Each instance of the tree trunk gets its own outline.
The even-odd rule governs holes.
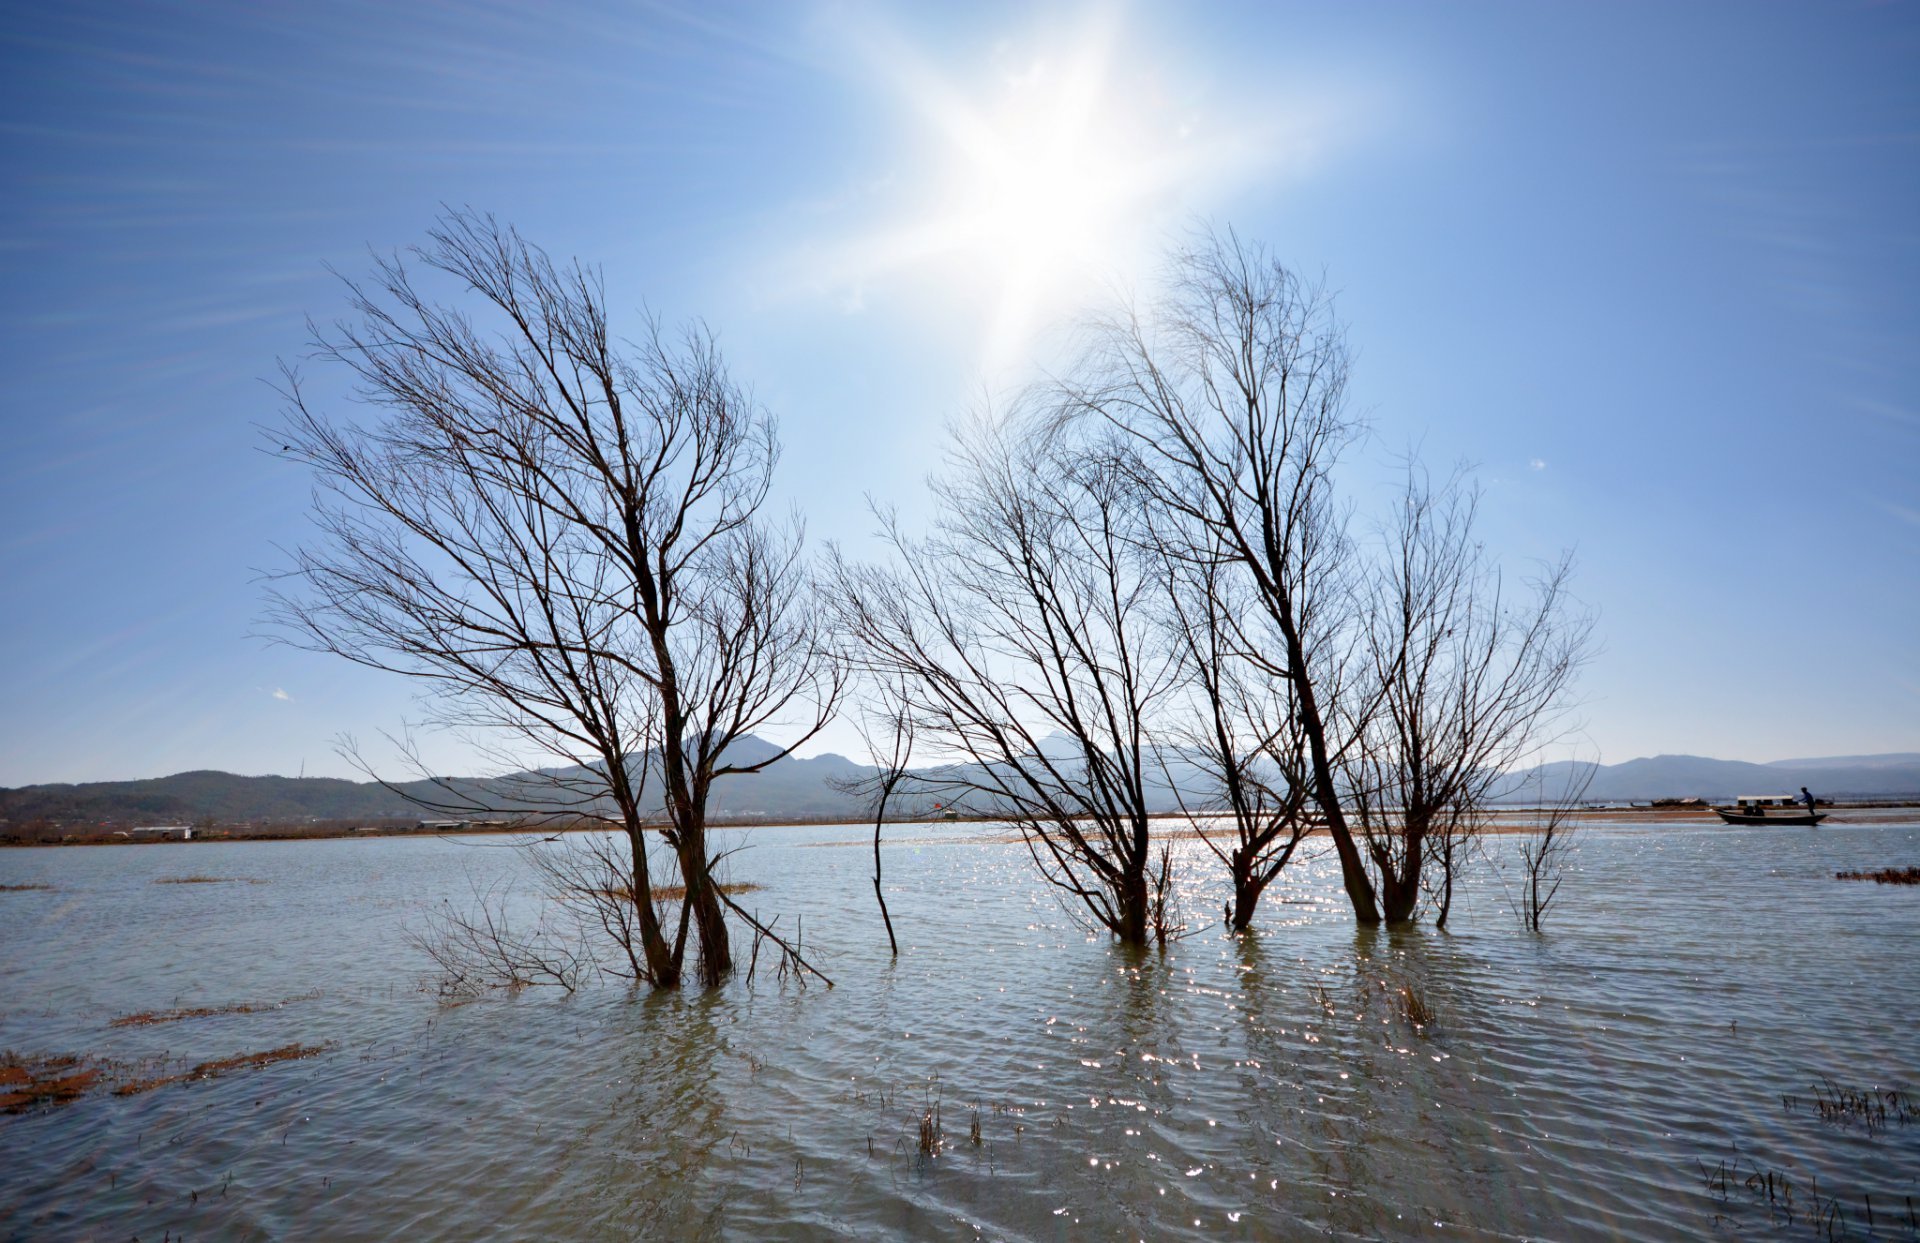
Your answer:
[[[1410,864],[1408,869],[1413,875],[1404,877],[1383,874],[1380,892],[1382,911],[1385,922],[1392,924],[1404,923],[1412,920],[1419,896],[1418,863]]]
[[[898,945],[882,889],[881,856],[881,836],[888,795],[893,787],[890,780],[882,795],[876,818],[874,842],[874,868],[873,883],[877,903],[884,922],[892,954],[898,956]]]
[[[1231,877],[1233,886],[1233,897],[1228,920],[1230,930],[1236,933],[1243,932],[1249,927],[1260,896],[1261,889],[1253,879],[1250,855],[1244,851],[1235,851],[1230,860]]]
[[[1358,923],[1368,925],[1382,922],[1375,891],[1343,813],[1326,743],[1324,726],[1310,677],[1305,676],[1305,652],[1294,628],[1283,620],[1282,628],[1291,667],[1300,671],[1293,679],[1299,696],[1299,719],[1309,745],[1316,796],[1341,864],[1343,882]]]
[[[1149,943],[1149,886],[1143,859],[1139,868],[1130,869],[1124,880],[1120,895],[1122,907],[1120,914],[1120,926],[1116,931],[1121,941],[1129,946],[1146,947]]]
[[[693,911],[700,938],[699,976],[703,986],[712,987],[723,983],[733,970],[728,930],[723,908],[710,878],[703,878],[697,900],[690,889],[688,900],[694,903]]]
[[[1420,898],[1420,883],[1426,828],[1422,822],[1410,821],[1404,828],[1404,854],[1397,872],[1383,852],[1375,852],[1381,876],[1380,893],[1382,912],[1387,923],[1404,923],[1412,920]]]
[[[722,983],[733,969],[725,912],[711,875],[703,823],[693,822],[681,825],[679,853],[686,891],[684,902],[691,915],[698,941],[698,977],[703,986],[711,987]]]
[[[1456,867],[1456,851],[1460,843],[1461,824],[1457,818],[1447,823],[1440,851],[1439,863],[1443,870],[1441,891],[1435,925],[1439,929],[1445,929],[1450,913]]]
[[[881,879],[877,871],[873,881],[876,897],[890,943],[891,952],[894,957],[898,956],[898,945],[885,902],[881,887]]]
[[[645,964],[652,984],[657,988],[676,987],[679,981],[679,970],[670,946],[664,936],[652,898],[643,831],[637,824],[629,823],[627,829],[632,857],[630,892],[637,911],[639,930]]]
[[[708,789],[704,757],[699,770],[692,772],[685,745],[684,726],[677,677],[663,677],[660,691],[666,721],[662,759],[669,817],[673,822],[676,851],[685,888],[682,927],[690,915],[697,940],[698,980],[709,988],[723,982],[733,969],[725,912],[713,885],[705,839],[705,812]],[[672,658],[663,634],[655,634],[656,658],[664,669],[670,669]]]
[[[613,791],[621,811],[623,826],[629,844],[628,895],[635,908],[643,962],[631,964],[638,970],[643,967],[655,988],[677,987],[679,979],[679,964],[665,937],[653,902],[649,863],[644,835],[644,822],[639,807],[639,792],[634,789],[624,753],[609,761]]]

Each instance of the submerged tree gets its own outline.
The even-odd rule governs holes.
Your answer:
[[[1154,857],[1148,789],[1156,761],[1149,723],[1175,681],[1178,661],[1155,619],[1154,567],[1137,546],[1133,497],[1111,454],[1085,452],[1085,443],[1055,439],[1039,421],[1016,417],[982,429],[955,448],[950,473],[935,486],[941,516],[930,539],[914,541],[888,516],[883,531],[895,559],[891,565],[857,565],[835,555],[833,569],[838,630],[849,642],[854,663],[875,682],[897,688],[904,721],[929,754],[946,761],[929,784],[962,804],[1008,818],[1019,828],[1042,875],[1122,943],[1139,946],[1174,935],[1166,899],[1171,862]]]
[[[1532,832],[1522,836],[1518,845],[1522,864],[1521,891],[1513,906],[1526,930],[1540,933],[1546,912],[1556,899],[1577,841],[1579,826],[1573,815],[1586,795],[1598,766],[1576,763],[1568,769],[1569,774],[1559,794],[1551,800],[1541,799],[1540,819]]]
[[[1236,933],[1248,929],[1262,895],[1295,857],[1313,826],[1310,770],[1290,683],[1272,678],[1261,662],[1246,660],[1244,601],[1226,561],[1166,555],[1167,542],[1153,541],[1161,553],[1167,584],[1167,623],[1183,660],[1183,694],[1177,697],[1162,754],[1169,788],[1188,820],[1200,829],[1201,843],[1226,866],[1232,891],[1224,915],[1227,926]],[[1232,835],[1223,842],[1212,829],[1224,820]]]
[[[1238,644],[1234,658],[1248,663],[1263,685],[1283,689],[1290,723],[1302,746],[1304,787],[1332,840],[1355,916],[1364,924],[1380,921],[1378,901],[1342,805],[1338,768],[1368,707],[1352,693],[1350,659],[1359,637],[1354,565],[1344,512],[1335,502],[1330,471],[1361,430],[1345,409],[1348,351],[1328,298],[1255,248],[1215,237],[1175,255],[1167,295],[1146,314],[1130,313],[1095,323],[1090,351],[1064,389],[1064,412],[1111,427],[1136,492],[1161,513],[1162,555],[1194,563],[1216,562],[1244,587],[1245,633],[1261,641]]]
[[[773,526],[760,517],[778,452],[773,419],[733,381],[709,332],[697,327],[673,337],[652,322],[634,343],[610,333],[599,273],[552,259],[491,218],[460,212],[446,217],[410,259],[433,278],[449,278],[454,302],[433,300],[401,257],[379,261],[368,283],[346,282],[354,319],[315,329],[314,357],[347,375],[361,420],[323,412],[289,369],[284,453],[313,467],[319,540],[299,550],[271,596],[271,618],[292,642],[417,679],[438,722],[506,740],[528,769],[557,769],[542,796],[605,815],[625,834],[624,887],[634,898],[632,969],[657,988],[680,984],[691,943],[702,983],[718,983],[733,967],[723,896],[714,881],[706,811],[714,780],[763,768],[818,731],[831,714],[841,675],[816,635],[797,522]],[[673,929],[653,902],[642,778],[656,765],[665,812],[661,828],[685,892]],[[788,731],[789,747],[741,759],[735,742],[762,729]]]
[[[829,778],[829,785],[840,792],[871,800],[874,822],[872,883],[892,954],[897,958],[899,948],[883,888],[881,844],[883,829],[896,794],[909,793],[915,784],[911,770],[915,739],[914,719],[906,707],[905,687],[897,685],[879,687],[874,698],[864,705],[860,727],[875,772],[864,778]]]
[[[1444,927],[1466,849],[1489,803],[1510,772],[1543,745],[1584,656],[1590,621],[1568,607],[1566,560],[1551,566],[1524,592],[1514,593],[1473,533],[1479,497],[1456,476],[1436,490],[1419,470],[1411,470],[1369,590],[1364,667],[1374,708],[1342,768],[1388,922],[1410,920],[1422,899],[1428,864],[1439,869],[1432,881],[1437,922]]]
[[[1384,549],[1355,540],[1334,489],[1334,468],[1364,430],[1345,408],[1350,356],[1328,295],[1229,234],[1209,237],[1175,255],[1167,293],[1150,308],[1095,321],[1087,354],[1059,389],[1061,418],[1110,429],[1117,467],[1150,520],[1152,554],[1165,562],[1198,703],[1183,731],[1210,760],[1219,803],[1233,814],[1242,857],[1227,854],[1240,907],[1258,900],[1256,879],[1278,871],[1308,805],[1330,838],[1357,921],[1366,924],[1411,920],[1420,902],[1423,860],[1440,851],[1444,919],[1464,840],[1498,766],[1526,752],[1562,703],[1585,643],[1586,624],[1564,610],[1565,565],[1551,569],[1531,604],[1514,610],[1471,532],[1472,506],[1409,488],[1404,522]],[[1264,837],[1271,845],[1251,867],[1244,854]]]

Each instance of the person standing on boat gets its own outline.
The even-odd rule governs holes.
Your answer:
[[[1806,804],[1809,814],[1814,814],[1816,809],[1816,799],[1804,785],[1801,788],[1801,793],[1802,801]]]

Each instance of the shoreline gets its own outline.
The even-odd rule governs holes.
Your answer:
[[[194,825],[192,838],[168,835],[134,839],[130,829],[105,827],[69,832],[58,838],[0,837],[0,848],[188,845],[237,842],[275,842],[398,837],[455,838],[478,836],[548,836],[613,829],[606,824],[476,824],[455,828],[422,828],[415,824],[368,824],[341,821],[316,823]],[[1678,829],[1702,827],[1769,827],[1725,825],[1708,805],[1579,808],[1569,813],[1565,823],[1576,831],[1659,824]],[[1899,822],[1920,811],[1920,799],[1908,800],[1869,800],[1823,804],[1833,817],[1823,827]],[[756,817],[715,817],[708,822],[709,829],[846,827],[871,829],[871,822],[836,816],[776,818]],[[1493,808],[1478,834],[1511,835],[1535,831],[1551,809],[1538,807]],[[886,821],[886,829],[1005,824],[1003,817],[975,816],[952,819],[906,819]],[[1187,815],[1168,813],[1149,817],[1155,825],[1181,825],[1168,835],[1177,838],[1221,835],[1227,831],[1195,828]],[[1323,836],[1325,828],[1312,829],[1306,836]],[[1784,825],[1780,828],[1809,828],[1803,825]]]

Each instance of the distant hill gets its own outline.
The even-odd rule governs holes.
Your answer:
[[[568,776],[564,770],[491,778],[452,778],[443,789],[425,781],[398,783],[391,790],[377,783],[327,778],[254,777],[214,771],[194,771],[145,780],[0,788],[0,821],[123,824],[285,822],[320,820],[431,818],[458,813],[434,810],[452,801],[505,812],[552,806],[554,782]],[[834,754],[809,759],[780,759],[758,774],[728,777],[716,782],[710,801],[711,815],[785,817],[859,816],[865,809],[862,800],[833,788],[832,778],[856,780],[872,771]],[[738,745],[748,761],[775,752],[771,745],[751,737]],[[650,779],[647,787],[658,804],[659,781]]]
[[[70,822],[192,823],[207,818],[223,821],[377,818],[418,814],[409,803],[375,784],[323,778],[251,777],[205,770],[146,780],[74,784],[48,784],[0,790],[0,818],[21,822],[44,819]]]
[[[1536,801],[1557,796],[1577,773],[1591,769],[1593,778],[1584,797],[1589,801],[1614,802],[1645,801],[1662,798],[1698,797],[1717,802],[1748,794],[1796,793],[1803,784],[1821,798],[1872,799],[1920,796],[1920,754],[1903,753],[1878,756],[1855,756],[1791,760],[1762,764],[1680,755],[1667,755],[1635,759],[1612,765],[1549,764],[1514,777],[1506,802]]]
[[[211,771],[195,771],[149,780],[0,788],[0,821],[117,824],[329,820],[435,817],[420,804],[435,800],[435,787],[419,781],[387,789],[375,783],[323,778],[250,777]],[[1806,784],[1817,796],[1842,799],[1920,797],[1920,753],[1787,760],[1763,764],[1674,755],[1635,759],[1612,765],[1552,764],[1512,776],[1503,802],[1533,802],[1558,796],[1575,777],[1591,769],[1587,801],[1620,802],[1686,797],[1725,800],[1744,794],[1793,793]],[[710,806],[716,816],[778,820],[785,818],[861,817],[866,801],[837,788],[834,782],[857,781],[875,770],[838,755],[779,759],[758,774],[726,778],[715,784]],[[457,779],[450,784],[460,797],[494,810],[511,811],[543,803],[553,774],[526,774],[492,779]],[[738,744],[745,759],[774,753],[772,745],[750,737]],[[1176,804],[1168,787],[1159,784],[1152,795],[1157,808],[1170,810]]]

